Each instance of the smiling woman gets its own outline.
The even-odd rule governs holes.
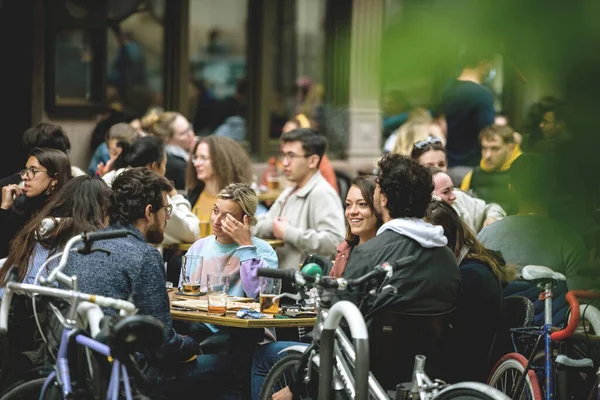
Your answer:
[[[71,178],[71,166],[67,155],[60,150],[41,148],[34,148],[30,153],[25,167],[21,172],[22,183],[18,185],[14,184],[8,185],[2,188],[2,200],[0,210],[0,252],[0,259],[7,256],[10,242],[16,234],[35,213],[40,210],[50,197]]]
[[[336,277],[341,277],[345,269],[350,254],[354,247],[361,245],[376,236],[377,231],[382,224],[382,220],[377,214],[374,207],[374,193],[376,185],[376,178],[373,176],[359,176],[352,181],[352,185],[349,190],[346,199],[346,207],[345,211],[346,225],[346,239],[338,246],[334,264],[332,269],[330,275]]]

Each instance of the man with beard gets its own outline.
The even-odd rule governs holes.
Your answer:
[[[350,255],[343,277],[347,279],[355,279],[364,275],[383,262],[393,262],[408,256],[413,256],[415,261],[395,271],[387,283],[397,289],[395,293],[388,292],[378,295],[375,299],[367,297],[367,302],[361,306],[366,319],[373,321],[368,334],[371,340],[372,371],[385,389],[393,388],[397,382],[410,380],[415,354],[425,354],[428,358],[428,368],[438,376],[444,368],[442,360],[437,358],[443,334],[443,315],[450,313],[456,305],[460,288],[460,277],[455,256],[447,246],[448,241],[441,226],[435,226],[423,220],[433,191],[433,183],[430,171],[411,158],[396,154],[388,154],[378,162],[379,170],[374,195],[374,207],[384,223],[379,229],[375,238],[355,248]],[[363,288],[358,291],[351,291],[341,298],[360,304],[365,297]],[[394,369],[388,369],[393,363]]]
[[[231,374],[222,374],[232,368],[227,356],[209,355],[196,356],[200,353],[198,342],[191,337],[183,336],[174,331],[170,314],[170,303],[166,288],[164,263],[160,254],[151,244],[160,244],[163,240],[165,227],[173,208],[168,202],[167,195],[173,188],[169,181],[144,167],[127,169],[112,182],[111,204],[109,208],[109,225],[106,230],[128,230],[128,237],[95,242],[95,247],[107,250],[111,253],[95,252],[85,256],[77,253],[71,255],[65,271],[69,276],[74,275],[78,277],[79,290],[83,292],[132,301],[138,309],[138,314],[152,316],[161,321],[165,328],[165,341],[152,360],[142,360],[141,364],[149,382],[169,396],[178,396],[179,392],[191,389],[203,381],[212,384],[206,389],[227,387],[224,380],[218,380],[221,376],[226,377]],[[104,309],[105,314],[113,316],[117,312],[112,309]]]
[[[433,191],[433,182],[429,170],[408,157],[397,154],[387,154],[378,163],[379,170],[374,195],[374,207],[384,223],[379,229],[375,237],[352,251],[343,277],[347,279],[355,279],[367,273],[375,266],[385,262],[392,262],[411,255],[415,258],[413,263],[396,271],[389,282],[398,289],[397,294],[384,296],[378,299],[371,305],[369,314],[383,307],[389,310],[421,314],[438,313],[451,310],[455,305],[460,283],[456,258],[447,247],[447,240],[441,227],[433,225],[423,219]],[[360,304],[360,296],[351,299],[355,304]]]

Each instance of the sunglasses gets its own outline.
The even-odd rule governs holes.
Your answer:
[[[427,140],[419,141],[414,144],[414,147],[419,149],[423,149],[424,148],[430,144],[442,144],[442,140],[440,138],[436,137],[432,137],[430,136]]]

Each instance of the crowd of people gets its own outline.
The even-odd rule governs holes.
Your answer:
[[[156,317],[165,327],[165,341],[155,356],[137,359],[157,393],[171,398],[201,386],[213,398],[239,389],[239,381],[251,377],[251,397],[257,398],[265,376],[290,342],[276,341],[272,331],[249,336],[218,353],[206,354],[199,344],[209,336],[225,333],[221,327],[172,321],[166,281],[199,280],[205,287],[207,273],[224,273],[230,276],[230,296],[258,297],[257,268],[297,269],[313,253],[333,262],[322,266],[332,277],[357,278],[379,263],[413,255],[415,262],[395,272],[390,281],[398,293],[364,301],[360,293],[350,292],[342,298],[362,305],[366,320],[383,310],[422,315],[448,315],[453,328],[444,335],[446,357],[462,357],[468,367],[444,371],[450,381],[485,381],[491,367],[489,355],[502,309],[502,300],[524,265],[545,265],[565,275],[567,289],[600,289],[595,251],[598,228],[583,217],[571,217],[570,210],[582,211],[575,198],[555,185],[553,151],[571,139],[559,103],[544,110],[539,125],[545,136],[530,151],[522,152],[523,137],[509,126],[496,123],[492,98],[482,83],[490,68],[487,62],[469,61],[456,81],[446,89],[438,111],[413,110],[390,137],[373,175],[356,176],[342,200],[326,151],[327,140],[302,112],[286,123],[280,138],[280,153],[271,164],[285,176],[287,184],[273,204],[260,202],[253,184],[253,166],[241,143],[225,135],[196,136],[188,120],[179,113],[153,110],[138,121],[115,123],[107,129],[104,143],[97,147],[87,175],[69,162],[70,143],[60,126],[42,123],[26,131],[22,139],[30,157],[20,173],[1,179],[2,197],[0,212],[0,284],[6,283],[10,269],[16,270],[18,281],[32,283],[46,258],[60,251],[70,237],[82,231],[127,229],[128,237],[102,241],[101,245],[111,253],[73,254],[65,272],[77,276],[80,291],[134,301],[139,313]],[[161,252],[163,244],[194,243],[186,254],[203,256],[203,268],[180,271]],[[410,370],[413,359],[398,360],[399,375]],[[283,246],[274,250],[264,239],[281,239]],[[210,235],[201,235],[201,224],[210,224]],[[395,376],[401,382],[411,376]]]

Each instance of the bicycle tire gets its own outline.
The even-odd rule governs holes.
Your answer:
[[[508,353],[499,360],[493,368],[487,383],[492,387],[510,396],[513,387],[525,370],[527,363],[527,359],[519,353]],[[534,370],[529,370],[526,377],[525,382],[524,389],[520,399],[535,400],[543,400],[543,394],[537,377]],[[502,377],[509,371],[513,371],[511,379],[508,383],[512,383],[509,388],[505,380],[503,385]]]
[[[292,374],[300,365],[303,355],[299,353],[293,353],[281,358],[271,369],[267,375],[260,393],[259,398],[261,400],[270,400],[272,395],[286,386],[290,384],[293,380]],[[296,399],[307,400],[316,398],[316,391],[314,394],[315,396],[311,396],[310,391],[308,387],[303,387],[302,393],[297,393],[298,397],[293,397]]]
[[[0,400],[35,400],[39,399],[42,388],[47,378],[39,378],[21,383],[20,383],[11,388],[6,392],[1,395]]]
[[[488,385],[476,382],[463,382],[451,385],[442,390],[433,400],[509,400],[508,396],[500,391]]]

